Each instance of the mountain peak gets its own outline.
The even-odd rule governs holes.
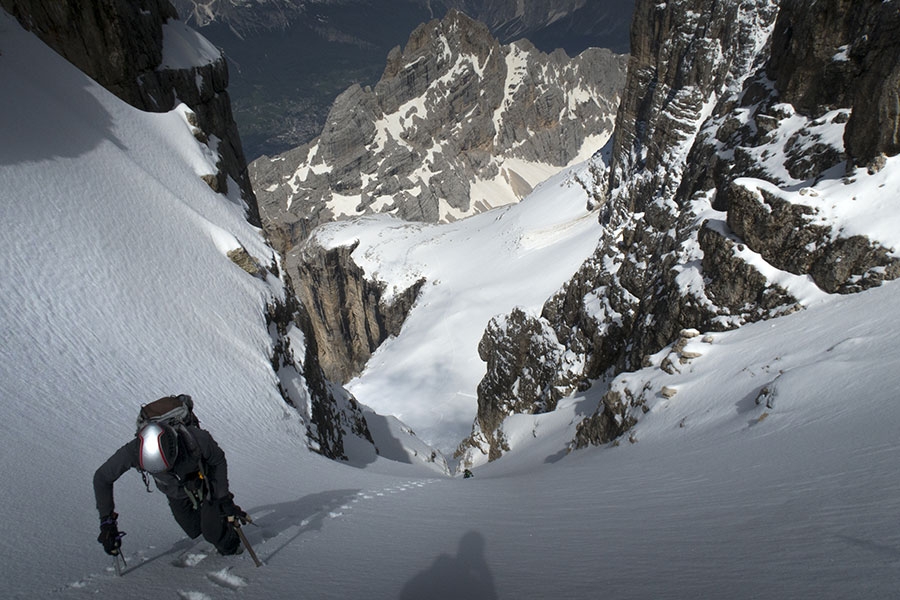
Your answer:
[[[415,29],[404,48],[396,47],[389,54],[382,78],[374,87],[351,86],[335,100],[321,135],[310,143],[273,158],[264,157],[251,164],[252,177],[272,235],[286,241],[283,252],[298,242],[318,223],[361,214],[388,213],[410,220],[431,222],[450,221],[517,201],[553,173],[592,154],[608,138],[624,77],[625,57],[593,48],[570,60],[564,53],[544,54],[525,41],[501,46],[484,25],[456,10],[443,19],[431,21]]]

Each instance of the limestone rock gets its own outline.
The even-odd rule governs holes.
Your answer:
[[[311,328],[318,343],[317,358],[327,378],[336,382],[346,382],[359,373],[375,349],[390,336],[397,335],[424,282],[424,278],[399,294],[390,302],[384,301],[385,293],[384,285],[368,279],[363,271],[356,265],[351,256],[355,246],[326,249],[311,240],[303,248],[287,257],[286,265],[289,270],[297,269],[300,275],[294,284],[298,297],[312,310],[315,317],[311,319]]]
[[[584,359],[568,376],[581,389],[612,375],[647,367],[648,358],[671,343],[678,347],[683,329],[716,332],[799,310],[800,302],[756,267],[760,259],[783,272],[810,276],[824,292],[854,292],[900,275],[892,250],[862,236],[848,237],[830,229],[817,212],[816,184],[824,178],[839,179],[845,167],[851,181],[854,164],[878,173],[877,157],[897,154],[897,11],[895,3],[803,0],[790,1],[637,0],[632,30],[632,51],[610,156],[593,163],[592,194],[602,210],[599,248],[560,291],[546,302],[539,321],[564,348]],[[594,415],[582,422],[574,445],[606,443],[623,434],[640,416],[644,393],[629,397],[616,378]],[[660,369],[677,374],[695,356],[681,349],[660,360]],[[536,354],[542,343],[501,336],[497,338],[526,357]],[[530,373],[537,367],[535,360],[524,360],[518,374]],[[501,373],[489,365],[485,381],[497,380]],[[496,398],[479,398],[480,405],[496,406]],[[704,205],[716,210],[703,217],[697,210]],[[514,381],[517,373],[503,373],[503,378]],[[515,406],[516,398],[505,398],[506,405]],[[843,142],[835,137],[843,127]]]
[[[406,220],[431,222],[450,221],[518,200],[540,181],[514,164],[552,165],[561,169],[583,153],[598,149],[587,142],[610,135],[610,122],[624,78],[625,58],[600,49],[590,49],[572,59],[560,51],[545,55],[524,40],[502,47],[485,26],[453,10],[445,18],[417,27],[402,50],[396,47],[389,55],[383,75],[374,87],[352,86],[335,100],[321,135],[306,146],[275,157],[261,157],[249,167],[268,232],[283,240],[285,224],[304,220],[299,234],[321,222],[376,212],[392,213]],[[506,191],[500,196],[479,192],[477,182],[500,183]]]
[[[502,421],[509,414],[534,414],[552,411],[560,398],[564,397],[576,389],[576,378],[571,377],[571,368],[578,362],[576,357],[567,351],[556,339],[554,332],[546,323],[518,307],[509,315],[491,320],[479,344],[479,355],[488,365],[488,374],[478,385],[478,412],[472,436],[462,444],[457,454],[461,454],[468,447],[487,446],[490,459],[499,457],[504,449],[505,443],[499,430]]]

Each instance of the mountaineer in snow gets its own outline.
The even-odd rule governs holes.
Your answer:
[[[95,473],[93,481],[97,509],[101,520],[101,532],[97,539],[109,555],[118,556],[123,534],[118,531],[112,484],[131,468],[139,469],[149,493],[150,489],[148,474],[154,479],[157,488],[167,496],[171,511],[176,521],[192,540],[202,534],[223,555],[241,554],[241,541],[234,525],[248,522],[248,515],[236,505],[229,490],[226,457],[210,433],[199,427],[199,422],[193,414],[193,402],[189,395],[166,396],[142,407],[138,420],[138,429],[135,438],[118,449]]]

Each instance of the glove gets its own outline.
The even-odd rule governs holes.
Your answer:
[[[249,515],[233,502],[233,495],[229,495],[219,501],[219,511],[228,521],[236,521],[243,525],[250,521]]]
[[[121,546],[121,539],[126,533],[118,531],[117,524],[117,513],[112,513],[101,519],[100,533],[97,539],[103,546],[104,550],[107,554],[115,556],[119,554],[119,550]]]

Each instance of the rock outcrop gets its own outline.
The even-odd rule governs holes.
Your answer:
[[[124,101],[139,109],[152,112],[165,112],[173,109],[178,101],[185,103],[197,117],[197,125],[220,158],[218,169],[207,181],[216,192],[227,192],[229,177],[239,189],[241,199],[247,206],[248,221],[261,226],[256,200],[247,171],[247,166],[227,91],[228,71],[224,56],[209,44],[203,60],[187,65],[179,64],[178,57],[166,56],[166,36],[170,36],[169,46],[183,47],[179,35],[200,37],[177,23],[177,13],[168,0],[92,0],[87,3],[65,0],[51,2],[44,0],[1,0],[0,5],[57,52]]]
[[[298,294],[304,305],[309,307],[315,318],[311,319],[310,326],[318,345],[318,360],[329,380],[344,383],[360,372],[372,354],[388,337],[397,335],[424,282],[423,279],[387,301],[383,284],[370,281],[352,259],[351,255],[356,246],[325,249],[313,243],[288,256],[287,263],[297,269],[299,276]]]
[[[290,291],[291,287],[289,278],[286,282],[286,295],[284,301],[274,303],[267,308],[266,319],[273,341],[272,366],[278,378],[278,387],[282,397],[307,419],[307,433],[310,448],[327,457],[338,460],[347,460],[344,444],[345,436],[355,436],[375,445],[361,406],[351,394],[328,379],[318,360],[319,348],[312,321],[307,310]]]
[[[673,1],[638,0],[632,27],[632,52],[609,163],[597,158],[594,196],[603,207],[601,244],[570,282],[544,305],[540,320],[518,338],[486,332],[524,356],[515,374],[489,362],[485,382],[507,382],[479,388],[479,419],[461,453],[471,462],[475,450],[494,458],[503,452],[498,398],[511,410],[529,413],[545,410],[559,390],[553,386],[522,405],[507,398],[518,397],[514,381],[541,368],[549,341],[574,354],[578,373],[568,367],[542,377],[571,391],[643,367],[646,357],[675,342],[683,330],[717,331],[792,312],[803,307],[791,289],[791,276],[810,277],[823,292],[854,292],[900,275],[897,251],[863,235],[845,234],[831,223],[823,196],[832,184],[854,191],[857,180],[877,172],[884,156],[897,154],[899,44],[895,35],[900,14],[896,2],[827,0]],[[581,427],[576,445],[608,442],[623,434],[642,415],[643,399],[626,396],[614,384],[594,414]],[[536,336],[533,331],[550,328],[548,335]]]
[[[384,211],[408,220],[432,222],[453,220],[518,200],[553,171],[596,149],[598,140],[610,135],[613,115],[624,78],[625,58],[600,49],[591,49],[571,60],[561,51],[546,56],[525,41],[502,47],[484,26],[453,10],[445,19],[422,25],[412,33],[405,49],[395,48],[388,57],[383,76],[374,88],[351,87],[336,99],[321,135],[309,144],[273,158],[263,157],[253,162],[250,169],[267,233],[287,251],[320,222]]]
[[[478,385],[478,411],[473,435],[459,448],[462,455],[470,445],[475,445],[492,460],[498,458],[508,447],[501,429],[502,422],[509,414],[545,412],[555,410],[558,400],[571,393],[578,382],[578,367],[573,362],[574,355],[555,339],[555,333],[547,322],[517,308],[511,314],[494,318],[488,325],[478,347],[479,356],[487,365],[487,375]],[[536,363],[532,358],[534,352],[539,352],[542,360]]]

